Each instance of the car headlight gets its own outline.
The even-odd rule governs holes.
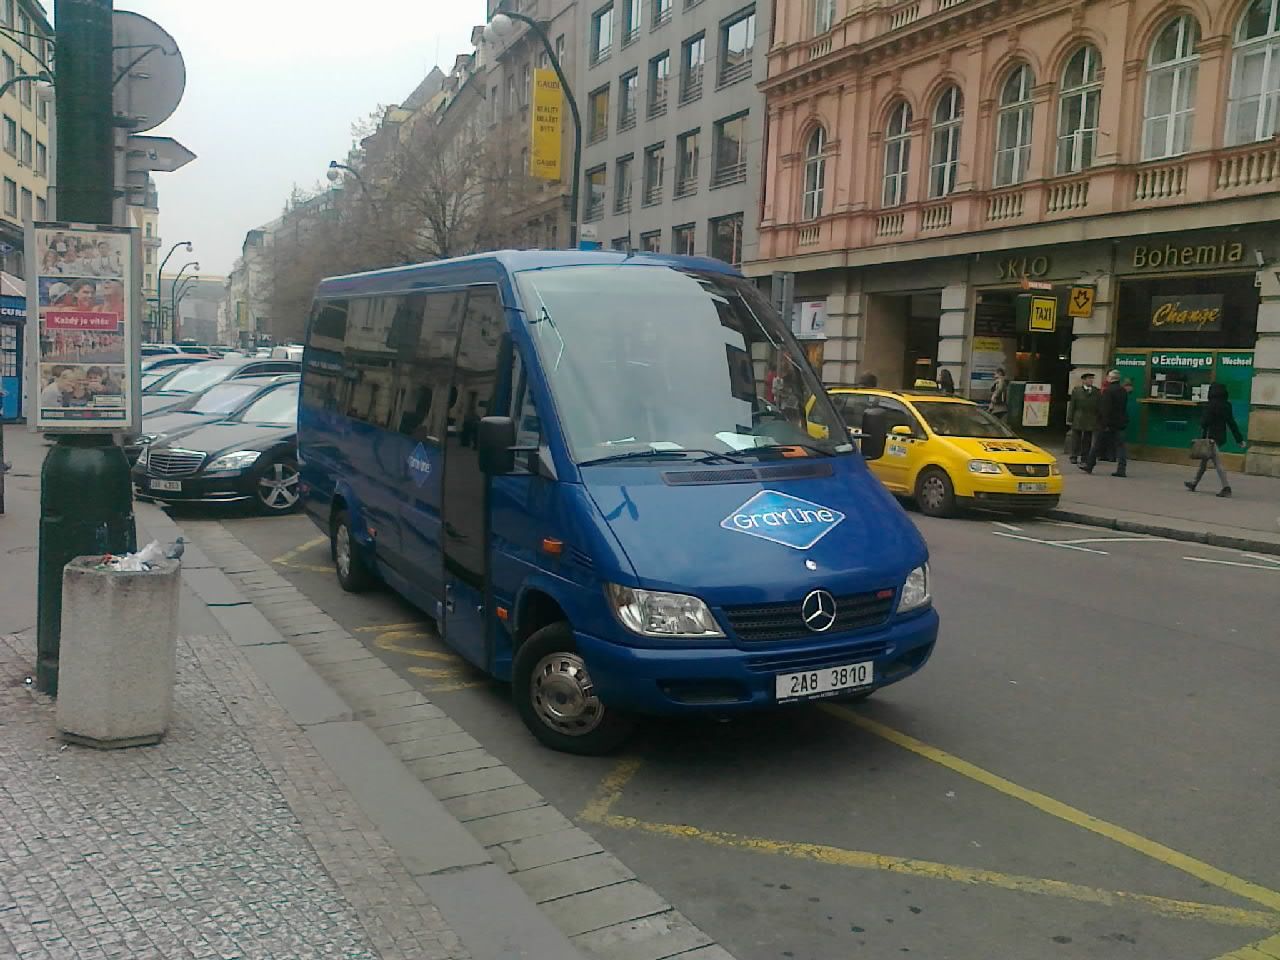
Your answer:
[[[144,445],[136,462],[138,466],[144,467],[148,464],[150,447]]]
[[[912,570],[905,580],[900,596],[898,607],[898,613],[904,613],[921,608],[931,603],[928,565],[924,564]]]
[[[1049,476],[1057,476],[1061,475],[1061,470],[1057,463],[1051,463],[1049,466]]]
[[[207,466],[206,473],[243,470],[256,462],[260,455],[260,451],[238,451],[219,456]]]
[[[142,434],[136,438],[135,442],[136,444],[145,446],[154,442],[159,438],[159,434]]]
[[[696,597],[681,594],[649,591],[612,584],[607,584],[606,594],[617,617],[630,631],[643,636],[688,638],[721,637],[725,636],[704,601]]]
[[[968,466],[969,471],[976,474],[1001,474],[1001,467],[998,463],[988,460],[976,459],[969,461]]]

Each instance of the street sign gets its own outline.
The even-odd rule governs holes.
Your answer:
[[[1029,330],[1033,332],[1053,333],[1056,329],[1058,303],[1056,298],[1048,297],[1030,297]]]
[[[1030,290],[1051,291],[1053,288],[1053,284],[1047,282],[1031,280],[1026,278],[1021,278],[1020,285],[1023,290]]]
[[[1071,287],[1068,299],[1068,317],[1088,319],[1092,317],[1096,295],[1096,290],[1094,286],[1075,285]]]

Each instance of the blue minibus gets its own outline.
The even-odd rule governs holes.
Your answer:
[[[704,258],[589,251],[506,251],[325,279],[317,286],[304,353],[298,441],[304,507],[330,539],[339,583],[352,592],[382,581],[435,619],[445,641],[471,664],[508,683],[523,723],[548,747],[595,755],[617,748],[642,714],[725,714],[832,698],[859,699],[920,669],[932,653],[939,625],[930,597],[926,544],[902,509],[869,472],[788,326],[753,284],[722,262]]]

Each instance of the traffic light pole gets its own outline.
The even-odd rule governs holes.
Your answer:
[[[129,466],[124,452],[109,435],[61,434],[49,452],[42,466],[38,577],[38,606],[36,687],[56,696],[61,629],[62,569],[69,560],[80,555],[123,553],[136,548]],[[56,49],[57,179],[57,215],[60,221],[104,225],[113,223],[114,167],[112,12],[114,0],[55,0]]]

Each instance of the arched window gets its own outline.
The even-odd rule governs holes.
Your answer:
[[[1232,77],[1226,136],[1227,145],[1236,145],[1269,139],[1280,131],[1280,0],[1253,0],[1245,11],[1236,29]]]
[[[997,123],[994,186],[999,187],[1020,183],[1026,178],[1031,150],[1034,107],[1032,101],[1033,74],[1029,66],[1023,63],[1012,71],[1002,88]]]
[[[1068,62],[1063,75],[1059,99],[1058,143],[1056,170],[1059,175],[1080,172],[1091,165],[1096,151],[1101,85],[1099,73],[1100,55],[1095,47],[1087,45],[1080,48]]]
[[[802,219],[811,220],[822,215],[825,180],[825,158],[823,154],[825,147],[825,131],[819,126],[814,130],[807,143],[805,151],[804,184],[802,200]]]
[[[1155,38],[1149,54],[1144,119],[1142,157],[1146,160],[1176,156],[1186,153],[1190,148],[1199,57],[1196,48],[1199,41],[1198,23],[1193,16],[1181,15],[1168,23]]]
[[[906,198],[907,180],[910,163],[910,125],[913,117],[909,104],[902,100],[893,110],[886,129],[884,175],[882,206],[891,207],[904,203]]]
[[[931,142],[929,180],[929,197],[934,198],[944,197],[955,189],[958,163],[960,136],[963,114],[963,97],[958,87],[951,85],[943,92],[934,109]]]

